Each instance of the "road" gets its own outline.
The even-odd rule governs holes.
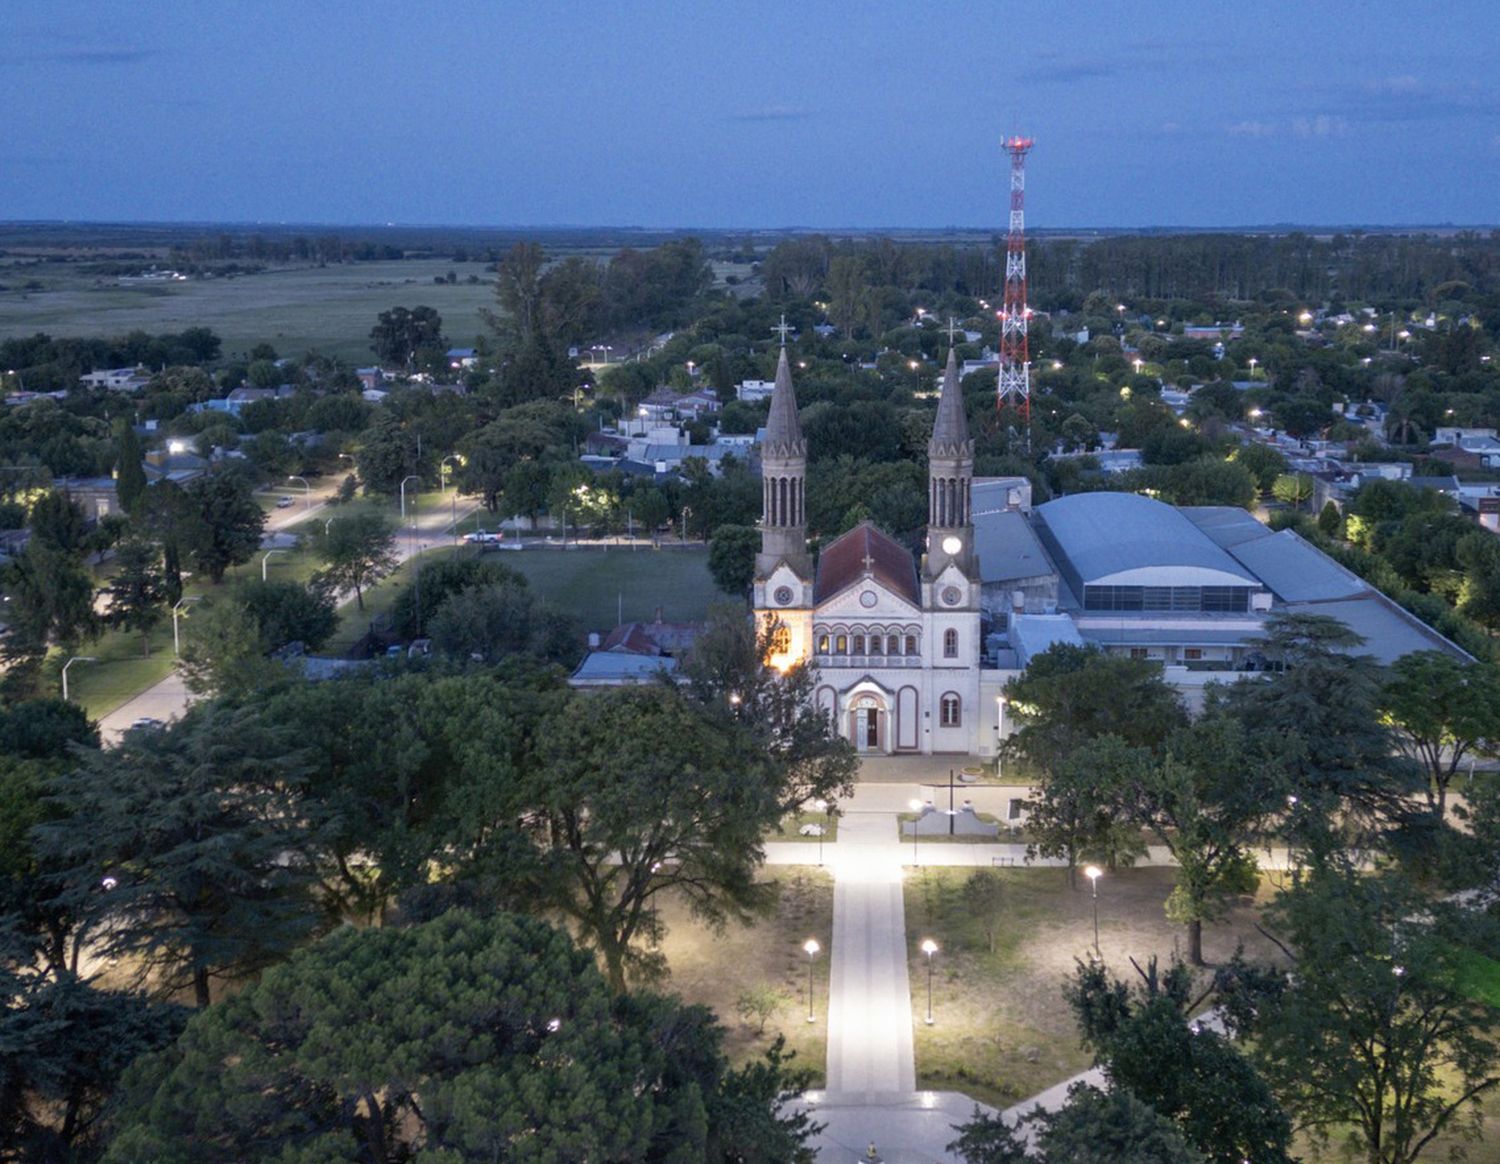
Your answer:
[[[139,693],[99,721],[101,739],[106,745],[115,742],[139,718],[152,718],[165,721],[180,716],[194,697],[186,688],[181,677],[174,672],[165,679]],[[337,486],[329,484],[311,492],[306,503],[300,490],[290,489],[284,495],[293,497],[295,505],[274,511],[268,516],[262,544],[268,548],[290,537],[289,530],[303,521],[336,516],[337,510],[327,505]],[[398,531],[395,550],[398,562],[404,562],[413,555],[435,545],[450,544],[455,515],[451,509],[437,510],[417,517],[412,524]],[[478,502],[459,499],[457,518],[460,522],[478,507]],[[354,600],[353,591],[338,595],[338,604],[341,608]]]

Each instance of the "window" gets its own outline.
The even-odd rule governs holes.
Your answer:
[[[869,653],[877,656],[882,654],[882,637],[877,634],[872,634],[869,640]]]
[[[940,726],[945,727],[956,727],[961,725],[961,699],[955,694],[949,693],[942,696],[940,703]]]
[[[948,658],[958,658],[958,631],[951,628],[944,631],[943,640],[943,657]]]
[[[1130,658],[1135,659],[1145,659],[1149,658],[1149,652],[1147,648],[1141,647],[1132,647],[1130,650]]]
[[[900,646],[900,637],[896,635],[888,635],[886,645],[886,653],[889,655],[898,655],[901,653]]]
[[[828,634],[819,634],[817,652],[820,654],[825,655],[829,653],[830,645],[830,638]]]
[[[865,636],[861,634],[853,635],[852,654],[861,656],[865,654]]]
[[[1201,660],[1203,657],[1203,652],[1201,648],[1188,647],[1183,649],[1183,658],[1186,660]]]
[[[836,637],[835,644],[835,653],[841,655],[847,654],[847,639],[845,635],[841,634]]]
[[[918,654],[917,641],[917,637],[913,635],[907,635],[905,638],[905,654],[910,655],[914,655]]]

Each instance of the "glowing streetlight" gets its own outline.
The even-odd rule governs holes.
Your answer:
[[[1251,379],[1255,379],[1255,371],[1258,361],[1256,357],[1250,357],[1248,363]]]
[[[446,479],[448,475],[444,473],[443,468],[450,461],[457,461],[462,465],[463,459],[458,453],[453,453],[443,458],[440,462],[440,495],[446,491]],[[456,491],[456,481],[455,483],[455,493]]]
[[[921,800],[914,798],[909,801],[909,808],[917,816],[913,823],[913,845],[914,867],[920,867],[918,842],[919,844],[919,829],[922,812],[924,806]]]
[[[939,948],[937,943],[930,938],[923,941],[921,947],[922,952],[927,955],[927,1002],[926,1025],[934,1025],[933,1004],[933,958]]]
[[[816,1022],[813,1006],[813,962],[820,949],[819,943],[814,938],[809,938],[802,946],[808,958],[808,1007],[807,1022],[812,1023]]]
[[[821,868],[824,862],[824,840],[831,814],[831,804],[826,800],[819,798],[811,802],[813,808],[825,814],[825,823],[819,827],[818,837],[819,847],[819,856],[818,863]]]
[[[1086,875],[1090,880],[1092,889],[1094,932],[1094,945],[1096,957],[1101,957],[1099,934],[1098,900],[1097,885],[1103,871],[1098,867],[1090,864],[1085,870]]]
[[[305,478],[297,475],[288,475],[287,479],[290,483],[292,481],[300,482],[304,488],[304,509],[310,508],[310,485]]]

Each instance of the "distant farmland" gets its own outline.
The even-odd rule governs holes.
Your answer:
[[[470,346],[487,328],[479,311],[494,306],[493,275],[479,262],[452,262],[444,258],[273,268],[261,273],[177,282],[137,282],[129,285],[64,264],[13,265],[0,261],[0,282],[10,289],[0,292],[0,339],[45,332],[51,335],[113,337],[138,329],[153,333],[178,331],[191,326],[208,326],[224,340],[224,355],[232,357],[263,341],[271,344],[282,356],[299,356],[310,348],[358,364],[373,361],[368,334],[379,313],[393,306],[431,305],[442,317],[445,334],[454,346]],[[458,283],[434,283],[435,276],[457,274]],[[41,288],[21,290],[34,280]]]

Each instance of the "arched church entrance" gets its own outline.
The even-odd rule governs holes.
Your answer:
[[[868,692],[854,697],[849,706],[849,737],[859,753],[884,753],[888,751],[889,711],[885,701],[879,696]]]

